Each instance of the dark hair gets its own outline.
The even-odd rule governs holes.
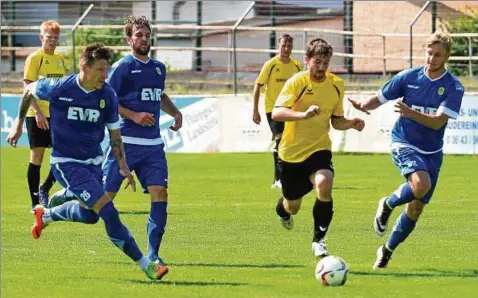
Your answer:
[[[131,37],[133,33],[134,30],[139,28],[144,27],[148,28],[151,33],[152,30],[151,25],[145,16],[142,16],[138,17],[134,15],[130,15],[125,19],[124,26],[124,32],[126,36]]]
[[[332,47],[328,42],[321,38],[317,38],[308,42],[306,52],[306,56],[310,58],[317,55],[322,56],[332,56],[333,52],[333,48]]]
[[[103,44],[99,43],[93,43],[95,44],[90,44],[82,51],[81,56],[81,63],[85,63],[86,65],[90,66],[99,60],[107,60],[109,64],[111,57],[111,53],[110,49],[104,46]]]
[[[293,39],[291,35],[287,34],[283,34],[279,37],[278,41],[281,42],[281,40],[283,40],[287,42],[293,43]]]

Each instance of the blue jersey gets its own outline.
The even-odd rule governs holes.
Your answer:
[[[88,164],[101,164],[103,157],[103,153],[100,144],[104,137],[106,125],[110,130],[119,129],[120,125],[118,113],[118,101],[115,92],[106,82],[102,88],[89,91],[85,90],[79,83],[79,75],[75,74],[59,79],[51,79],[43,78],[33,83],[30,89],[36,98],[50,101],[50,122],[52,138],[52,146],[51,163],[72,162],[78,162]]]
[[[422,113],[434,115],[438,112],[444,113],[451,118],[456,119],[459,114],[461,104],[465,89],[455,76],[453,76],[448,70],[440,77],[436,79],[431,79],[426,75],[424,67],[418,67],[403,71],[395,76],[383,86],[378,95],[379,100],[383,103],[387,101],[397,99],[403,97],[403,102],[409,107]],[[400,144],[417,149],[423,153],[433,153],[441,150],[443,146],[443,139],[446,125],[437,130],[427,127],[409,118],[400,117],[395,124],[392,131],[392,143]]]
[[[158,145],[163,143],[160,133],[159,123],[161,99],[165,91],[166,69],[164,64],[156,60],[150,59],[146,62],[140,60],[131,55],[127,55],[115,63],[109,71],[107,80],[116,92],[118,96],[119,104],[123,107],[136,112],[146,112],[154,114],[155,123],[154,126],[143,126],[135,124],[132,120],[124,119],[121,128],[121,132],[124,143],[140,145]]]

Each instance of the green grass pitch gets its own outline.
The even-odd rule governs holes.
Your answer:
[[[39,240],[34,240],[29,232],[34,217],[30,213],[26,177],[28,149],[1,148],[1,290],[4,297],[294,297],[478,297],[478,156],[446,156],[439,183],[434,196],[410,238],[398,248],[387,270],[372,271],[376,248],[387,239],[377,237],[372,228],[378,198],[393,191],[403,181],[388,155],[334,155],[336,174],[334,189],[335,213],[328,237],[330,252],[348,261],[350,272],[346,286],[334,288],[322,286],[314,277],[315,260],[311,252],[312,213],[313,193],[305,197],[302,209],[296,217],[294,230],[288,231],[282,228],[275,214],[275,205],[281,191],[271,188],[272,156],[268,154],[169,154],[170,186],[168,227],[161,248],[161,255],[171,267],[170,273],[160,282],[150,282],[138,267],[108,241],[102,222],[90,226],[74,223],[54,223],[46,229]],[[129,228],[143,251],[146,247],[146,224],[150,203],[146,195],[126,189],[114,200],[123,221]],[[391,226],[402,209],[392,213]],[[42,178],[48,172],[44,166]]]

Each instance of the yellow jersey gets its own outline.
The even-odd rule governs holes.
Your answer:
[[[302,70],[302,66],[300,62],[295,59],[291,57],[289,63],[284,63],[280,60],[279,55],[267,61],[265,64],[264,64],[258,77],[255,82],[256,84],[261,85],[266,85],[265,94],[265,112],[268,113],[272,112],[273,107],[276,100],[280,92],[286,81],[290,78],[295,74]]]
[[[343,109],[344,83],[342,79],[332,73],[326,72],[326,79],[322,82],[318,83],[311,80],[309,71],[302,71],[291,78],[286,82],[275,104],[276,107],[285,107],[290,108],[295,111],[305,112],[311,105],[315,105],[319,107],[319,113],[311,118],[294,121],[286,121],[281,141],[279,145],[279,157],[286,162],[296,163],[304,161],[315,152],[322,150],[331,150],[331,141],[329,135],[331,118],[336,117],[343,117],[344,113]]]
[[[36,81],[41,78],[58,78],[62,77],[66,75],[66,69],[64,61],[62,55],[56,52],[52,55],[47,54],[40,48],[28,56],[25,62],[24,71],[24,80]],[[36,100],[37,106],[38,104],[40,110],[45,117],[50,117],[49,108],[49,102],[44,100]],[[30,107],[27,114],[27,117],[35,117],[36,113],[32,107]]]

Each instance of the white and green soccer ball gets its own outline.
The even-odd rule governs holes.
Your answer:
[[[348,271],[349,271],[348,266],[345,261],[341,258],[336,256],[328,256],[321,259],[318,263],[316,267],[315,272],[316,279],[326,286],[341,286],[345,284],[347,279]]]

